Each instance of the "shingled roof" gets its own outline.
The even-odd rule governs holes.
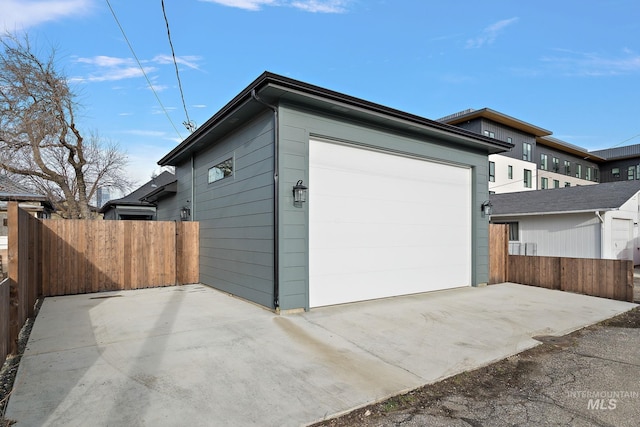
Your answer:
[[[0,175],[0,200],[9,201],[7,200],[20,201],[45,201],[47,200],[46,196],[31,191],[9,179],[8,177]]]
[[[148,195],[154,193],[157,188],[166,186],[176,181],[175,175],[169,172],[165,171],[129,194],[122,198],[111,200],[107,202],[100,208],[100,212],[103,213],[107,211],[111,206],[120,205],[145,206],[155,206],[154,204],[144,200]]]
[[[622,181],[583,186],[578,186],[544,190],[497,194],[490,195],[490,201],[492,205],[492,217],[499,216],[537,214],[545,214],[575,212],[615,210],[619,208],[633,196],[640,191],[640,181]]]

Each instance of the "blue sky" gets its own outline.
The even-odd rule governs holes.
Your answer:
[[[636,0],[542,0],[534,1],[496,0],[447,2],[406,0],[164,0],[189,118],[199,126],[265,70],[432,119],[466,109],[488,107],[552,131],[556,138],[593,150],[640,142],[640,3]],[[160,0],[0,0],[0,26],[15,32],[27,32],[42,53],[55,46],[60,66],[71,80],[83,106],[80,125],[118,143],[129,154],[129,174],[142,185],[158,168],[156,162],[189,134],[183,125],[185,118]],[[110,4],[161,103],[156,99],[114,19]]]

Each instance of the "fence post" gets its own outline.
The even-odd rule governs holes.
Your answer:
[[[9,340],[9,354],[16,354],[18,350],[18,345],[17,340],[20,330],[19,312],[21,295],[19,293],[19,256],[19,232],[18,228],[19,220],[18,202],[8,202],[8,265],[9,291]]]
[[[489,284],[501,283],[509,280],[509,255],[508,251],[509,241],[509,226],[505,224],[489,224],[489,257],[490,271]]]

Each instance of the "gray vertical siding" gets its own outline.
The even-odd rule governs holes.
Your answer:
[[[178,198],[175,194],[170,196],[164,197],[156,202],[156,220],[161,221],[170,221],[179,220],[180,217],[179,212],[182,205],[178,206],[177,202]]]
[[[279,217],[280,229],[280,263],[279,267],[280,287],[280,307],[284,310],[299,308],[308,308],[308,208],[306,204],[301,207],[293,207],[292,186],[301,178],[309,187],[309,193],[313,192],[313,183],[308,181],[309,147],[309,136],[329,138],[393,150],[470,166],[472,171],[472,285],[488,282],[488,220],[480,215],[480,204],[488,198],[488,168],[487,153],[453,146],[449,143],[387,132],[377,127],[368,127],[364,124],[347,121],[336,116],[315,113],[282,104],[279,109],[280,119]]]
[[[210,141],[208,147],[198,152],[195,158],[195,202],[192,206],[193,219],[200,222],[200,282],[269,307],[273,307],[273,245],[274,233],[273,210],[273,158],[274,152],[273,129],[273,114],[265,112],[235,132],[217,141]],[[208,184],[208,169],[229,158],[234,158],[233,176]],[[178,190],[178,208],[189,199],[191,189],[180,186]],[[182,164],[177,171],[179,183],[190,183],[190,179],[182,179],[181,175],[190,175],[190,164]]]

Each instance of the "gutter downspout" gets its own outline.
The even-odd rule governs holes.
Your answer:
[[[601,234],[600,238],[601,242],[600,249],[600,258],[603,259],[604,255],[604,230],[605,232],[604,220],[599,211],[595,211],[595,215],[597,216],[600,221],[601,229]]]
[[[279,177],[279,119],[277,107],[266,102],[259,97],[254,87],[251,92],[251,95],[254,100],[272,110],[274,114],[274,162],[273,160],[274,173],[273,177],[274,181],[273,198],[274,204],[273,208],[274,222],[274,237],[273,241],[274,263],[274,268],[273,273],[274,281],[273,288],[274,298],[273,302],[276,312],[279,312],[279,219],[279,193],[278,189]]]
[[[190,204],[191,214],[191,221],[195,221],[196,212],[195,207],[195,199],[194,201],[195,193],[195,177],[194,154],[192,154],[191,157],[191,200]]]

